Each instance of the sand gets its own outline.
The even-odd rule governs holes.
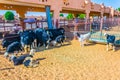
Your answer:
[[[120,80],[120,47],[117,47],[117,49],[114,53],[112,50],[108,51],[106,51],[106,45],[98,44],[90,44],[84,47],[81,47],[79,42],[76,40],[73,41],[71,41],[71,44],[66,43],[63,45],[65,46],[52,48],[48,50],[42,50],[39,52],[35,53],[34,59],[38,59],[38,58],[42,59],[40,61],[39,67],[33,68],[27,68],[22,65],[16,66],[13,65],[13,64],[3,57],[3,54],[0,54],[0,80]]]

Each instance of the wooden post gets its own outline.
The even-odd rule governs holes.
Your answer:
[[[36,23],[36,28],[38,28],[38,20],[36,20],[35,25]]]
[[[34,23],[30,23],[31,25],[31,30],[32,28],[32,24]]]
[[[49,29],[53,29],[52,22],[52,20],[50,16],[50,6],[45,6],[46,14],[48,27]]]
[[[85,32],[87,30],[87,26],[89,17],[90,11],[86,11],[86,15],[85,22]]]
[[[22,19],[20,19],[20,24],[22,28],[23,31],[26,29],[25,26],[24,20]]]
[[[100,30],[102,36],[102,32],[103,24],[103,13],[101,13],[100,25]]]
[[[64,28],[65,26],[65,18],[64,20]]]
[[[91,18],[90,16],[90,31],[92,31],[92,22],[94,21],[92,16]]]
[[[54,10],[53,19],[54,17],[54,26],[53,27],[55,28],[59,28],[59,17],[60,11],[58,10]]]
[[[26,29],[24,21],[25,16],[26,12],[25,10],[17,10],[15,11],[19,14],[20,20],[20,24],[22,28],[22,30],[25,30]]]
[[[5,26],[5,20],[3,20],[3,21],[4,33],[6,31]]]
[[[41,20],[41,26],[43,29],[43,22]]]
[[[77,40],[76,32],[78,32],[78,24],[76,22],[74,25],[74,40]]]

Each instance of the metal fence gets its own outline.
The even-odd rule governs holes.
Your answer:
[[[2,20],[0,18],[0,32],[5,32],[13,30],[13,29],[18,27],[20,24],[21,23],[17,20],[12,21],[8,21]]]
[[[106,40],[106,36],[105,38],[104,33],[98,32],[96,32],[92,34],[90,40],[91,41],[99,43],[106,43],[107,41]],[[115,44],[118,45],[120,45],[120,32],[119,34],[115,34],[111,33],[110,35],[114,35],[116,38]]]
[[[104,18],[102,22],[100,18],[97,18],[92,20],[90,19],[85,20],[87,19],[78,19],[76,23],[75,20],[71,20],[61,19],[59,22],[59,26],[64,28],[66,32],[66,34],[69,38],[73,39],[75,37],[73,33],[75,32],[86,33],[92,30],[96,31],[97,32],[101,30],[101,22],[102,24],[102,30],[109,31],[120,31],[120,18]],[[20,26],[20,21],[18,20],[10,22],[6,22],[5,20],[1,20],[0,18],[0,32],[12,31],[11,30],[18,27],[17,25],[19,24]],[[24,23],[27,25],[25,25],[27,29],[33,29],[31,28],[41,27],[41,28],[49,26],[47,25],[47,21],[43,21],[37,20],[37,22],[35,23]],[[101,36],[97,35],[95,35],[99,37],[98,38]],[[117,29],[116,27],[117,25]],[[116,33],[115,35],[117,35]]]
[[[74,20],[68,20],[64,19],[60,20],[60,25],[59,23],[60,27],[64,27],[66,31],[66,35],[71,38],[73,39],[75,36],[72,34],[77,31],[78,32],[82,33],[86,33],[92,30],[96,32],[105,31],[120,31],[120,18],[103,18],[103,21],[101,21],[101,18],[97,18],[92,20],[88,19],[87,21],[84,19],[81,20],[80,18],[76,24]],[[100,38],[100,36],[98,35],[96,35],[96,39],[97,37]],[[116,36],[120,34],[115,34]],[[102,25],[102,30],[101,28]]]

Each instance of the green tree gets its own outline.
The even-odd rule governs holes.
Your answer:
[[[14,13],[10,11],[7,11],[4,15],[5,19],[8,20],[14,20]]]
[[[86,15],[84,14],[79,14],[78,18],[83,19],[84,19]]]
[[[53,17],[53,13],[51,11],[50,15],[51,19]]]
[[[120,8],[115,9],[119,11],[120,11]]]
[[[64,15],[62,13],[58,16],[63,17],[64,17]]]
[[[68,14],[67,19],[69,20],[74,18],[73,14],[69,13],[71,14]]]

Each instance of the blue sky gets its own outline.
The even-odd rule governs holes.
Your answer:
[[[111,6],[115,9],[119,7],[120,7],[120,0],[91,0],[91,1],[99,4],[103,3],[107,6]],[[32,16],[36,15],[35,16],[41,15],[42,16],[46,16],[46,14],[42,12],[27,12],[26,16],[27,14],[29,16],[34,15]],[[1,10],[0,11],[0,15],[6,14],[4,13],[7,11],[3,10],[5,11]],[[16,14],[16,11],[11,11],[15,14]],[[67,16],[67,14],[64,14],[64,16]]]
[[[99,4],[103,3],[107,6],[111,6],[115,9],[119,7],[120,7],[120,0],[91,0],[92,2],[99,3]]]
[[[43,15],[41,16],[45,16],[47,15],[43,12],[27,12],[27,14],[25,15],[29,16],[34,15],[32,16],[36,15],[35,16]],[[4,13],[8,10],[0,10],[0,15],[6,14]],[[15,14],[16,14],[16,11],[11,11]]]
[[[44,12],[27,12],[26,15],[29,16],[46,16],[46,13]],[[0,15],[6,14],[4,13],[8,10],[0,10]],[[14,11],[10,10],[15,14],[16,16],[16,11]],[[65,13],[63,13],[66,18],[67,14]]]

